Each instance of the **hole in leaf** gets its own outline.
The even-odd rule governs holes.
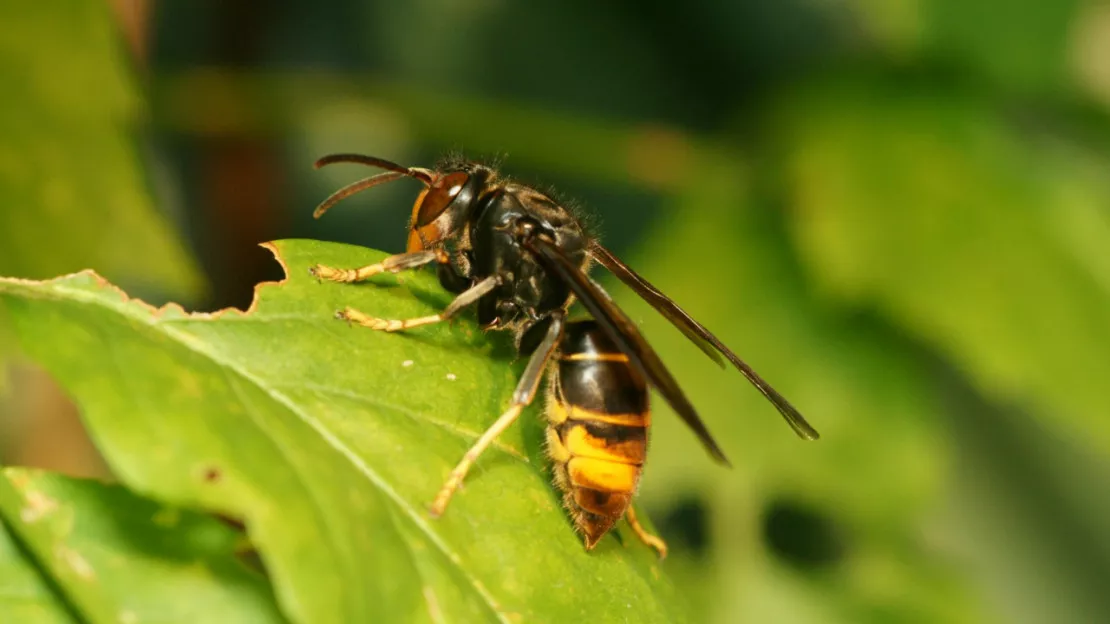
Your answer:
[[[700,557],[706,550],[710,539],[708,525],[708,512],[704,503],[701,499],[692,497],[679,500],[674,506],[661,516],[661,520],[658,524],[660,532],[668,544],[672,551],[685,551]]]
[[[785,562],[800,568],[812,568],[828,566],[838,563],[844,556],[846,549],[841,531],[832,518],[813,507],[794,501],[780,499],[771,501],[765,512],[763,522],[764,541],[773,553]]]

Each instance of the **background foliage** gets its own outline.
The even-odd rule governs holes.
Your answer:
[[[717,370],[652,312],[616,285],[612,288],[674,368],[737,467],[716,467],[661,404],[641,500],[673,547],[661,568],[699,621],[1101,621],[1110,616],[1103,580],[1110,571],[1110,482],[1110,400],[1101,383],[1110,373],[1110,214],[1110,6],[1103,1],[895,0],[666,3],[424,1],[395,3],[244,0],[236,3],[134,2],[7,8],[0,43],[0,79],[5,85],[0,137],[0,274],[37,278],[91,267],[148,299],[176,298],[200,310],[249,304],[254,283],[281,275],[258,241],[300,236],[397,251],[414,189],[399,183],[342,205],[317,224],[308,217],[316,200],[359,173],[342,168],[314,173],[307,164],[326,151],[363,151],[419,165],[450,149],[503,159],[511,175],[549,185],[599,217],[605,241],[735,348],[799,406],[825,437],[813,445],[796,441],[760,397],[731,372]],[[0,416],[0,459],[59,468],[64,428],[35,428],[63,407],[23,364]],[[22,595],[20,606],[62,616],[86,606],[35,557],[52,536],[0,532],[0,596]],[[99,500],[99,485],[8,471],[69,499],[74,509]],[[552,525],[541,539],[578,557],[571,535]],[[174,231],[188,239],[209,284],[206,294]],[[65,464],[70,474],[103,474],[101,463]],[[131,485],[134,471],[109,453],[109,464]],[[52,357],[88,363],[86,352],[59,350]],[[405,476],[434,482],[438,467]],[[0,328],[0,350],[13,350]]]

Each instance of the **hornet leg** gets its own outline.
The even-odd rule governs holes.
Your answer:
[[[457,296],[442,312],[428,316],[402,320],[390,319],[382,319],[368,316],[359,311],[349,307],[337,313],[337,318],[358,324],[372,329],[390,332],[403,330],[423,325],[432,324],[448,320],[465,308],[475,303],[498,286],[500,282],[500,278],[496,276],[491,276],[476,284]]]
[[[420,267],[433,262],[444,264],[450,262],[447,253],[440,249],[399,254],[387,257],[378,263],[354,269],[340,269],[321,265],[317,265],[310,269],[310,273],[320,279],[344,283],[349,283],[366,280],[373,276],[383,272],[395,273]]]
[[[554,352],[562,335],[564,326],[564,318],[561,313],[551,317],[552,321],[542,342],[531,357],[514,393],[510,407],[478,440],[466,453],[463,458],[453,470],[435,498],[431,508],[431,514],[435,517],[441,516],[452,496],[459,487],[472,465],[487,447],[518,418],[523,409],[533,401],[547,364]]]
[[[636,516],[633,506],[629,505],[626,512],[626,518],[629,524],[640,540],[645,544],[653,548],[658,552],[660,559],[666,558],[668,550],[665,542],[657,536],[650,533],[640,524]]]

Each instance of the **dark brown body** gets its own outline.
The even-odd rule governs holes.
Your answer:
[[[546,436],[548,453],[552,460],[556,486],[562,491],[564,504],[578,529],[584,536],[586,547],[591,549],[626,512],[637,489],[647,451],[650,418],[648,386],[645,379],[631,367],[628,359],[592,320],[568,323],[556,360],[549,368]]]
[[[563,314],[573,301],[570,288],[560,281],[552,279],[541,264],[525,248],[522,240],[525,230],[543,232],[580,271],[587,271],[589,261],[586,252],[588,237],[573,214],[547,196],[528,187],[500,179],[491,169],[471,162],[457,165],[464,180],[454,200],[446,204],[425,201],[428,195],[423,193],[414,205],[412,226],[406,248],[409,253],[438,248],[448,251],[449,261],[440,265],[438,273],[441,284],[450,291],[459,292],[492,275],[501,278],[498,287],[479,299],[476,306],[479,324],[485,329],[509,330],[514,334],[516,346],[525,356],[530,350],[524,339],[531,330],[541,336],[553,313]]]

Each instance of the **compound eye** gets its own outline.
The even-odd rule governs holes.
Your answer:
[[[416,213],[412,228],[420,228],[431,223],[442,214],[461,191],[469,178],[469,174],[462,172],[455,172],[439,177],[426,192]]]

